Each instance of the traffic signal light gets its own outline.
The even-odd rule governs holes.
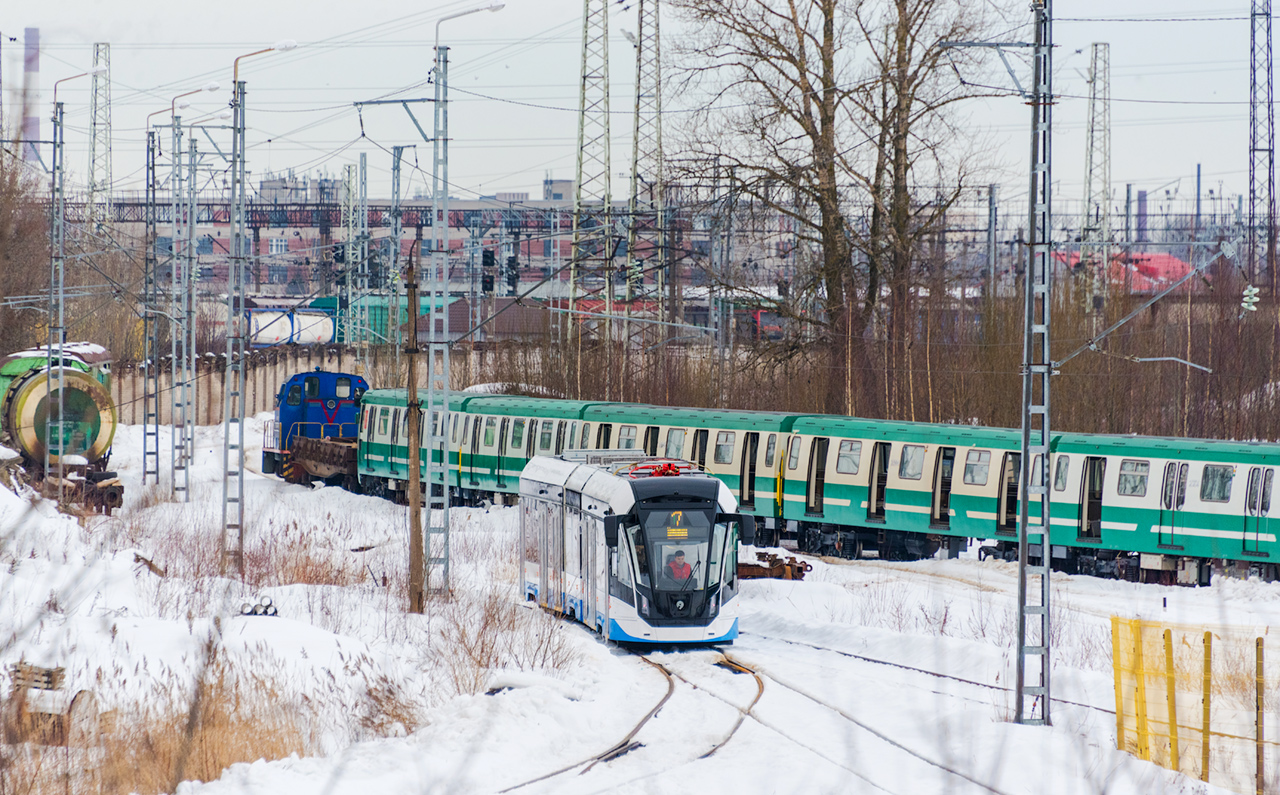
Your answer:
[[[484,249],[482,252],[482,267],[487,268],[491,268],[496,267],[496,255],[494,251],[490,249]]]
[[[517,294],[519,278],[518,265],[518,260],[516,256],[510,256],[507,260],[506,278],[509,295],[513,296]]]
[[[494,292],[495,282],[494,274],[490,271],[482,272],[481,280],[482,292],[487,294]]]

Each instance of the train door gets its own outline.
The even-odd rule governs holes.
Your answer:
[[[387,459],[390,472],[393,475],[398,474],[397,456],[399,451],[398,448],[401,438],[400,428],[401,416],[400,409],[395,409],[392,414],[390,432],[390,444],[391,448]]]
[[[744,435],[744,441],[740,475],[740,488],[739,503],[741,507],[751,508],[754,504],[754,497],[757,462],[757,455],[759,440],[759,432],[749,432]]]
[[[550,547],[548,519],[551,506],[547,501],[539,500],[533,503],[532,515],[537,541],[537,557],[539,565],[538,574],[538,601],[541,606],[549,607],[549,551]]]
[[[481,440],[481,417],[467,418],[471,423],[471,439],[469,451],[468,470],[470,485],[479,485],[479,481],[476,475],[476,463],[479,459]],[[465,430],[466,426],[464,426],[464,440],[465,438]]]
[[[1004,458],[1001,477],[999,483],[999,509],[997,521],[997,532],[1005,534],[1016,534],[1019,515],[1018,505],[1021,457],[1020,453],[1006,452]]]
[[[596,449],[604,450],[609,449],[611,445],[612,427],[611,423],[601,423],[598,427]]]
[[[1269,516],[1274,469],[1269,468],[1252,467],[1249,474],[1245,517],[1244,554],[1262,556],[1266,554],[1261,547],[1261,538],[1269,527]]]
[[[645,454],[649,456],[656,456],[657,452],[659,433],[659,428],[656,426],[648,426],[645,430],[643,444]]]
[[[874,444],[872,452],[870,475],[870,484],[867,507],[867,520],[885,522],[885,495],[889,466],[889,460],[891,448],[890,444],[885,442],[879,442]]]
[[[557,427],[555,441],[555,454],[558,455],[562,453],[565,445],[566,423],[563,419],[557,423]]]
[[[950,500],[956,452],[956,447],[941,447],[937,452],[934,471],[933,494],[931,524],[935,526],[949,526],[950,512]]]
[[[564,548],[565,526],[565,509],[559,502],[544,503],[547,514],[546,521],[548,544],[548,555],[545,559],[545,568],[548,573],[547,607],[558,613],[564,613],[564,573],[565,555]]]
[[[829,442],[828,438],[822,437],[813,439],[811,443],[808,473],[806,487],[806,515],[821,516],[824,510],[824,494],[826,465]]]
[[[507,485],[505,478],[506,464],[506,456],[508,441],[508,430],[510,419],[505,417],[501,421],[498,433],[498,441],[497,464],[496,472],[497,484],[498,488],[505,488]]]
[[[526,423],[520,420],[517,424],[526,426],[524,429],[524,437],[517,440],[516,445],[518,449],[522,442],[526,460],[530,459],[535,453],[535,444],[534,440],[537,434],[538,420],[530,420]]]
[[[706,455],[709,437],[709,429],[695,430],[693,456],[692,454],[693,462],[701,469],[705,469],[706,459]]]
[[[1081,503],[1079,536],[1082,538],[1101,539],[1101,516],[1103,504],[1103,490],[1106,459],[1102,457],[1085,457],[1081,493]]]
[[[1167,463],[1164,470],[1161,497],[1161,510],[1158,537],[1158,546],[1178,546],[1177,534],[1181,521],[1180,513],[1184,509],[1189,471],[1189,464],[1174,461]]]

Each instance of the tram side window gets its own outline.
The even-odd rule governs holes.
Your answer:
[[[734,432],[724,431],[718,431],[717,435],[713,459],[716,464],[731,464],[733,457],[735,436]]]
[[[857,475],[859,467],[862,443],[858,441],[845,440],[840,442],[838,450],[837,465],[836,469],[838,473]]]
[[[925,447],[916,445],[904,445],[899,470],[899,476],[904,479],[917,480],[921,479],[925,455]]]
[[[525,424],[525,419],[517,419],[512,422],[511,443],[511,448],[517,450],[522,449]]]
[[[1122,460],[1118,483],[1118,495],[1123,496],[1144,497],[1146,492],[1150,467],[1149,462],[1134,460]]]
[[[318,398],[320,390],[319,385],[319,378],[315,376],[309,376],[304,379],[305,390],[307,398]]]
[[[1054,491],[1064,491],[1066,487],[1069,468],[1069,457],[1065,455],[1059,455],[1056,460],[1054,482]]]
[[[967,453],[964,471],[964,484],[984,486],[988,480],[991,456],[990,451],[980,450],[971,450]]]
[[[390,414],[390,410],[387,408],[382,408],[379,415],[378,432],[378,436],[386,436],[388,432],[388,426]]]
[[[295,383],[289,389],[286,401],[287,406],[299,406],[301,403],[301,387]]]
[[[1227,502],[1230,498],[1231,486],[1234,475],[1234,468],[1230,466],[1214,465],[1205,465],[1201,483],[1200,500],[1206,502]]]
[[[787,465],[788,469],[793,470],[797,469],[800,457],[801,438],[797,436],[791,439]]]
[[[351,379],[348,377],[340,377],[336,379],[335,396],[339,399],[347,399],[351,397]]]
[[[484,439],[483,444],[487,447],[492,447],[495,443],[496,418],[490,417],[486,419],[484,429]]]
[[[765,459],[764,464],[765,468],[771,468],[774,464],[774,460],[776,449],[776,444],[777,434],[769,434],[766,445]]]
[[[686,432],[684,429],[670,429],[668,433],[665,452],[666,457],[671,458],[680,458],[682,454]]]
[[[637,430],[636,426],[628,425],[624,425],[619,428],[618,445],[619,449],[634,449],[636,440]]]

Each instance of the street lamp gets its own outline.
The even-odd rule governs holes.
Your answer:
[[[106,65],[95,65],[87,71],[56,81],[54,85],[53,146],[51,177],[51,196],[52,202],[50,246],[50,286],[48,316],[49,320],[47,346],[48,395],[46,399],[50,404],[46,410],[44,471],[46,478],[50,472],[55,422],[58,430],[58,452],[57,471],[59,502],[63,494],[64,456],[65,433],[63,424],[64,394],[62,373],[65,336],[65,300],[64,277],[65,235],[65,208],[63,139],[64,135],[63,104],[57,100],[57,91],[61,83],[87,76],[97,75],[107,71]],[[57,395],[56,416],[53,408],[55,382]],[[56,357],[57,369],[53,369]]]
[[[271,52],[284,52],[297,48],[297,41],[283,38],[272,46],[236,57],[233,63],[232,132],[230,219],[231,255],[229,260],[227,290],[227,321],[225,329],[227,374],[224,380],[224,423],[222,511],[223,536],[222,551],[224,566],[229,555],[234,554],[237,569],[243,575],[244,525],[244,466],[245,373],[243,367],[246,344],[246,322],[244,317],[245,223],[245,86],[238,76],[239,62],[244,59]],[[236,547],[234,553],[227,548],[231,531],[236,533]],[[236,441],[231,441],[234,430]]]

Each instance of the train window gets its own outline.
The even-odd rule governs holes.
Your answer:
[[[1267,469],[1264,476],[1264,480],[1261,507],[1261,515],[1268,515],[1270,510],[1271,499],[1274,471],[1271,469]]]
[[[456,443],[458,438],[458,431],[460,414],[453,414],[453,421],[451,430],[452,442]]]
[[[916,445],[904,445],[902,453],[899,471],[899,476],[904,479],[919,480],[922,476],[923,466],[925,455],[925,447]]]
[[[512,422],[511,443],[512,449],[521,449],[523,445],[523,440],[525,425],[525,419],[517,419]]]
[[[339,399],[347,399],[351,397],[351,379],[348,377],[340,377],[336,379],[335,396]]]
[[[767,469],[773,467],[776,448],[776,434],[769,434],[767,441],[764,465]]]
[[[1205,465],[1201,483],[1200,500],[1206,502],[1227,502],[1230,498],[1232,480],[1234,476],[1234,467],[1219,465]]]
[[[714,462],[718,464],[730,464],[733,458],[735,439],[735,433],[728,431],[719,431],[717,434],[713,458]]]
[[[682,456],[684,443],[686,432],[684,429],[670,429],[668,433],[665,451],[665,456],[669,458],[679,458]]]
[[[388,432],[388,425],[390,414],[390,410],[387,408],[382,408],[379,415],[378,432],[377,436],[385,436]]]
[[[492,447],[495,443],[496,419],[492,417],[486,418],[484,429],[484,439],[483,444],[487,447]]]
[[[542,451],[551,449],[554,425],[552,421],[543,421],[541,427],[541,432],[539,442],[539,447]]]
[[[306,398],[318,398],[320,393],[319,380],[318,376],[309,376],[304,379]]]
[[[798,467],[800,455],[801,439],[797,436],[791,439],[788,457],[788,469],[794,470]]]
[[[290,386],[286,400],[286,404],[289,406],[299,406],[301,403],[301,387],[295,383],[294,385]]]
[[[1121,463],[1118,484],[1118,495],[1125,496],[1144,497],[1146,492],[1150,467],[1149,461],[1123,460]]]
[[[1031,484],[1034,486],[1041,486],[1043,482],[1042,455],[1037,455],[1033,457],[1031,472]]]
[[[578,437],[577,433],[578,421],[574,421],[569,424],[568,440],[567,444],[570,449],[573,449],[575,441]]]
[[[461,445],[465,447],[468,442],[472,417],[466,415],[463,419],[462,426]]]
[[[581,436],[580,439],[580,449],[588,449],[589,447],[591,424],[589,423],[583,423]]]
[[[1059,455],[1056,460],[1055,466],[1054,487],[1054,491],[1064,491],[1066,487],[1069,467],[1069,457],[1065,455]]]
[[[836,472],[843,474],[857,474],[859,470],[860,457],[862,445],[860,441],[843,440],[839,443]]]
[[[619,449],[634,449],[637,435],[637,426],[625,425],[619,428],[618,443]]]
[[[991,456],[990,451],[980,450],[970,450],[966,456],[963,480],[965,484],[982,486],[986,484],[988,480]]]

